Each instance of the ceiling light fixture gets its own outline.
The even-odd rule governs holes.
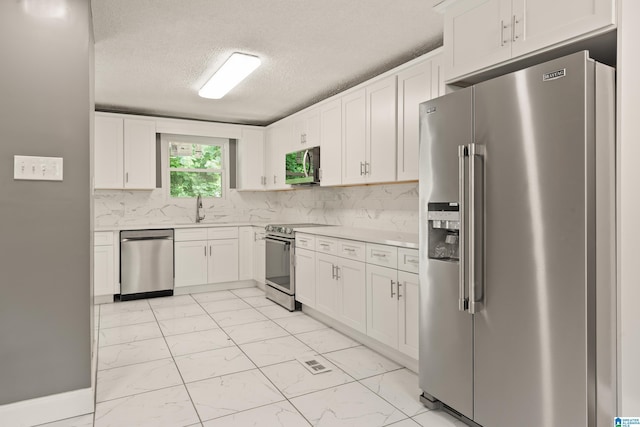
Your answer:
[[[227,60],[199,91],[198,93],[200,97],[212,99],[220,99],[258,67],[261,63],[260,59],[255,56],[234,52]]]

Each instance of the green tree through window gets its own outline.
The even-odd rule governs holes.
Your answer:
[[[223,165],[222,146],[218,145],[194,144],[190,143],[170,142],[169,149],[170,195],[174,197],[193,198],[199,194],[203,197],[222,197],[222,183]]]

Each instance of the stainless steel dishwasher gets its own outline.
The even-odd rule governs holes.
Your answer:
[[[141,230],[121,231],[120,236],[120,277],[121,289],[120,300],[127,300],[159,296],[173,295],[174,285],[174,229],[158,229],[156,230]]]

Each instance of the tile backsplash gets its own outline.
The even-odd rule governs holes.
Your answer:
[[[273,192],[241,192],[229,190],[225,199],[203,199],[205,217],[204,223],[243,222],[307,222],[409,232],[418,232],[418,184],[414,183],[325,188],[319,187]],[[94,202],[95,226],[128,225],[182,224],[195,222],[195,201],[191,199],[184,200],[168,198],[163,188],[151,191],[96,190]]]

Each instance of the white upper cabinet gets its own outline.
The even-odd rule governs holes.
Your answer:
[[[264,129],[248,128],[243,128],[241,136],[237,146],[237,190],[264,190],[266,183],[265,166]]]
[[[136,119],[126,119],[95,114],[95,163],[94,167],[95,175],[95,189],[154,189],[156,185],[156,135],[155,124],[154,120]]]
[[[292,128],[292,151],[300,150],[309,147],[319,146],[320,142],[320,112],[318,108],[312,108],[297,116],[293,119]]]
[[[511,57],[508,26],[510,18],[511,0],[474,0],[470,1],[459,1],[444,13],[444,29],[446,68],[446,80],[450,79],[505,61]]]
[[[366,153],[365,164],[365,177],[367,183],[384,182],[391,182],[396,180],[396,162],[397,146],[396,142],[397,108],[397,95],[396,76],[392,75],[366,87],[367,101]]]
[[[320,153],[321,159],[320,186],[329,186],[340,185],[342,182],[342,103],[341,99],[336,99],[320,106],[320,145],[321,149]]]
[[[343,133],[342,184],[350,184],[385,182],[396,181],[396,76],[392,75],[375,82],[364,88],[346,95],[342,99]]]
[[[403,71],[398,74],[398,134],[397,141],[398,145],[397,164],[397,181],[418,180],[419,154],[419,104],[432,98],[432,61],[426,61]]]
[[[123,189],[124,165],[124,123],[122,118],[108,117],[96,115],[95,120],[94,135],[94,164],[95,188],[102,189]]]
[[[614,10],[615,0],[537,0],[533,1],[513,0],[512,5],[512,55],[515,57],[579,36],[615,23]]]
[[[565,0],[561,1],[545,0],[528,1],[524,0],[460,0],[449,5],[444,12],[444,36],[446,51],[446,81],[453,81],[464,76],[514,58],[528,54],[584,35],[609,26],[615,23],[615,2],[611,0]]]
[[[124,119],[124,169],[125,173],[124,188],[135,189],[154,189],[156,186],[156,139],[155,122],[151,120],[131,119]]]
[[[356,184],[365,182],[364,167],[366,152],[366,94],[364,88],[342,96],[342,130],[343,134],[342,155],[342,184]],[[323,153],[320,154],[322,159]]]
[[[291,187],[285,184],[285,156],[287,152],[291,151],[291,130],[290,123],[283,123],[267,129],[265,148],[265,164],[266,188],[270,190],[286,189]]]

